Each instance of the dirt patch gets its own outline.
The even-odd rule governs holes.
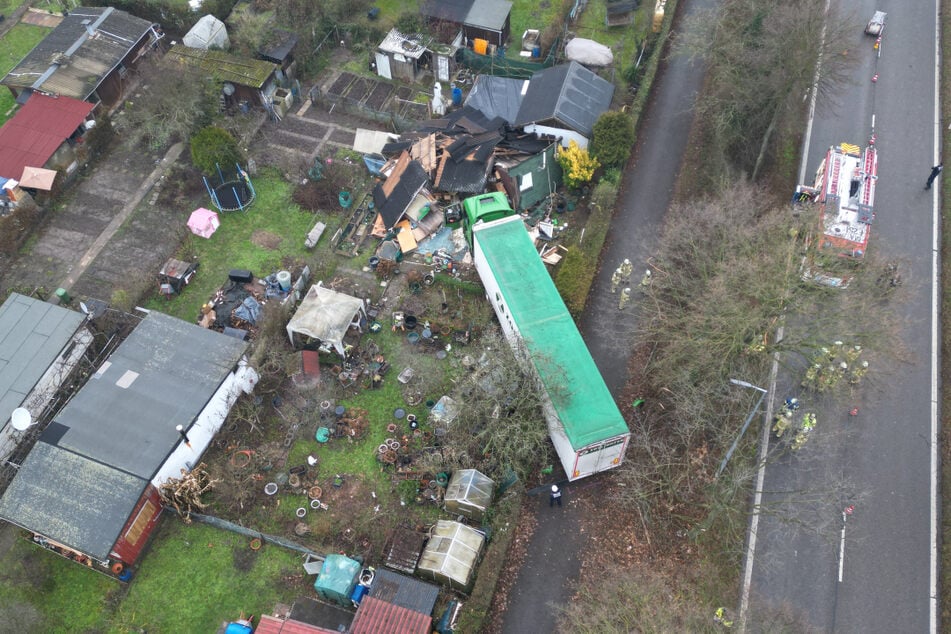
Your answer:
[[[378,81],[366,101],[367,106],[376,110],[380,110],[393,91],[392,86]]]
[[[279,248],[283,240],[283,238],[268,231],[262,230],[255,230],[251,237],[251,242],[257,246],[270,250],[275,250]]]
[[[342,96],[347,88],[357,77],[353,74],[348,72],[344,72],[337,78],[327,92],[332,96]]]
[[[349,90],[346,95],[348,99],[358,102],[362,101],[369,91],[370,86],[368,81],[362,78],[359,78],[352,83]]]

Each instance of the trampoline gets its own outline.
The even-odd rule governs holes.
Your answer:
[[[203,177],[204,183],[215,207],[220,211],[245,211],[253,202],[255,198],[255,191],[249,174],[236,163],[234,177],[227,180],[220,167],[216,165],[219,177],[218,185],[213,187],[207,177]]]

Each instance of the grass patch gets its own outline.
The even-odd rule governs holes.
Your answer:
[[[0,76],[4,76],[8,73],[48,34],[51,29],[25,24],[16,24],[0,41]],[[12,117],[15,104],[13,96],[6,88],[0,91],[0,125]],[[0,12],[4,12],[3,9],[2,0],[0,0]]]
[[[596,275],[600,254],[610,228],[617,190],[615,185],[603,180],[595,189],[590,206],[590,216],[586,223],[583,242],[580,233],[576,233],[577,225],[570,236],[572,241],[568,246],[568,250],[555,276],[555,283],[569,310],[573,316],[578,317],[583,310],[592,284]]]
[[[185,525],[173,517],[165,517],[151,549],[143,561],[140,575],[129,585],[128,592],[110,623],[109,632],[147,631],[166,632],[214,632],[221,623],[238,617],[241,612],[257,614],[270,612],[277,601],[292,603],[295,598],[307,592],[302,574],[300,554],[271,545],[251,555],[246,537],[200,524]],[[86,610],[97,612],[87,604]]]
[[[147,308],[170,314],[190,322],[197,318],[202,304],[226,281],[227,272],[232,269],[248,269],[261,277],[311,258],[303,243],[303,238],[318,220],[325,222],[328,227],[323,241],[327,241],[339,225],[339,218],[325,214],[313,214],[301,211],[291,200],[292,186],[272,170],[255,179],[256,200],[247,212],[230,212],[220,214],[221,226],[209,240],[189,235],[176,257],[201,263],[199,272],[181,294],[169,300],[156,296],[146,303]],[[276,248],[267,248],[256,243],[255,238],[266,233],[280,238]]]

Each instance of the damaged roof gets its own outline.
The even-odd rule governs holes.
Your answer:
[[[513,124],[516,120],[524,95],[528,88],[529,81],[524,79],[514,79],[484,74],[480,74],[476,78],[472,87],[465,100],[464,104],[479,111],[488,118],[501,117],[507,124]]]
[[[154,25],[150,22],[111,7],[77,7],[69,11],[68,15],[4,77],[0,84],[22,89],[33,88],[48,93],[85,100],[93,94],[101,82],[112,72]],[[86,27],[94,31],[91,36]]]
[[[598,118],[610,108],[615,86],[576,62],[567,63],[544,69],[533,74],[528,89],[523,98],[516,120],[516,125],[522,126],[536,123],[555,122],[589,137],[593,132],[593,127]]]
[[[400,157],[395,167],[386,180],[375,187],[373,193],[374,203],[387,229],[391,229],[401,218],[409,205],[420,191],[429,183],[429,176],[418,162],[410,158],[409,154],[404,152]]]

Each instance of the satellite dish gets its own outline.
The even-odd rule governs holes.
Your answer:
[[[90,312],[85,302],[80,301],[79,306],[81,310],[84,314],[88,315],[91,313]]]
[[[222,87],[222,91],[225,96],[232,96],[236,91],[235,85],[229,82],[225,82]]]
[[[32,416],[26,408],[20,407],[14,409],[11,416],[11,424],[14,429],[18,431],[24,431],[32,425]]]

